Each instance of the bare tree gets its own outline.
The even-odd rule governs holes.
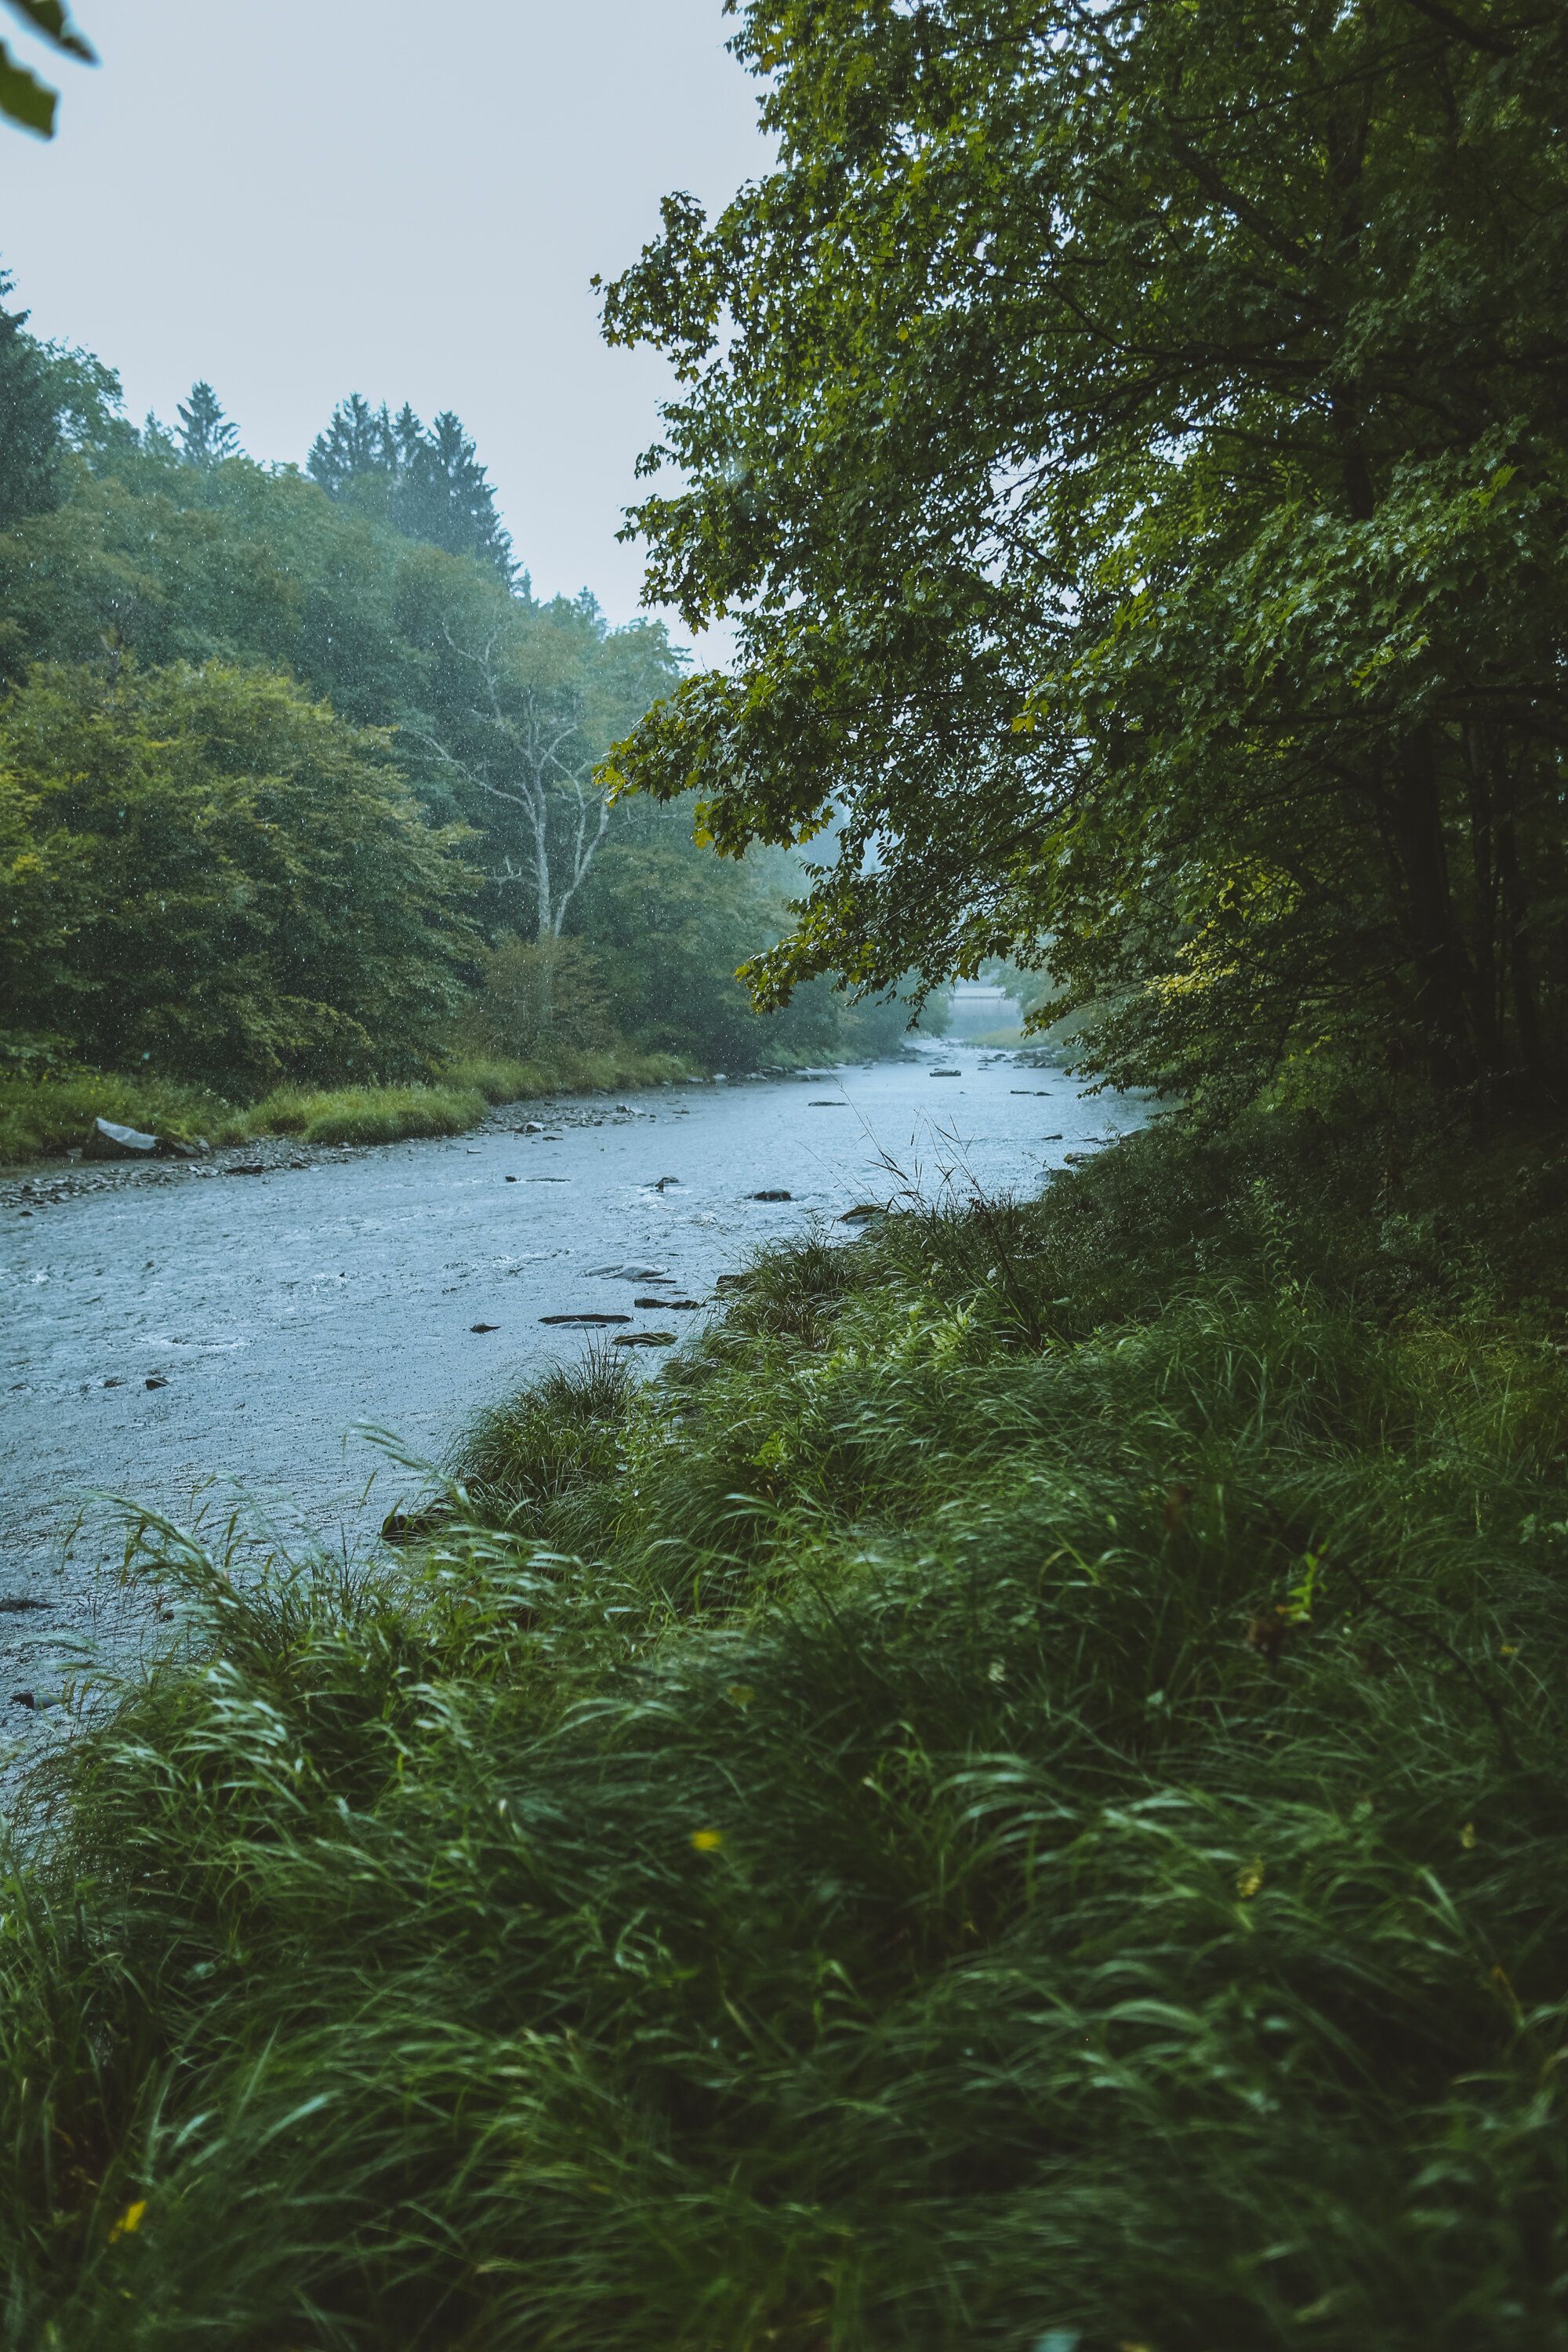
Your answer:
[[[503,804],[516,814],[527,846],[521,862],[506,850],[489,881],[530,888],[534,902],[534,937],[541,940],[559,938],[574,897],[586,877],[610,824],[609,800],[592,781],[593,757],[584,750],[584,698],[576,688],[542,691],[521,675],[503,676],[497,651],[502,631],[494,631],[478,651],[461,645],[444,628],[447,647],[471,680],[472,698],[464,711],[474,739],[461,755],[435,734],[412,727],[405,730],[475,793]]]

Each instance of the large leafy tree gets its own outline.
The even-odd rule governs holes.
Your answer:
[[[738,669],[690,678],[620,750],[616,773],[666,797],[700,786],[718,846],[810,838],[841,818],[794,936],[752,969],[764,999],[820,971],[885,985],[911,965],[934,977],[1006,949],[1050,965],[1066,1002],[1093,1001],[1104,1067],[1252,1087],[1290,1055],[1417,1064],[1444,1087],[1554,1078],[1568,1038],[1568,880],[1562,788],[1568,736],[1568,13],[1552,0],[746,0],[734,46],[761,77],[779,163],[710,224],[689,198],[668,200],[662,236],[606,297],[610,338],[660,344],[684,380],[648,469],[673,458],[687,487],[647,498],[634,520],[650,542],[649,588],[696,625],[739,615]]]
[[[281,1077],[374,1076],[414,1071],[461,1000],[463,965],[474,944],[465,916],[471,887],[459,831],[431,829],[393,764],[384,735],[352,729],[283,677],[215,664],[143,671],[125,663],[113,674],[85,666],[41,666],[0,714],[0,999],[16,1029],[54,1036],[103,1066],[142,1066],[253,1088]]]

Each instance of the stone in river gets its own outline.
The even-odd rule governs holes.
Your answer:
[[[162,1389],[169,1384],[168,1380],[163,1376],[148,1376],[145,1380],[144,1384],[145,1388],[150,1391]]]
[[[860,1223],[887,1213],[886,1209],[879,1204],[861,1203],[852,1207],[841,1215],[839,1222]]]
[[[265,1165],[259,1162],[230,1163],[224,1171],[227,1175],[241,1176],[260,1175],[266,1172]]]
[[[962,1070],[957,1068],[939,1068],[931,1070],[930,1076],[944,1078],[960,1076],[963,1074]]]
[[[655,1331],[619,1334],[611,1344],[616,1347],[664,1347],[676,1344],[676,1334],[669,1332]]]
[[[395,1508],[385,1517],[380,1529],[381,1540],[391,1546],[411,1544],[439,1532],[451,1519],[450,1507],[442,1502],[434,1502],[409,1512]]]
[[[605,1265],[586,1270],[589,1278],[602,1277],[647,1282],[660,1282],[671,1279],[665,1270],[628,1263]]]
[[[541,1324],[562,1326],[600,1326],[628,1323],[633,1319],[629,1314],[591,1311],[541,1316]]]
[[[493,1323],[482,1322],[477,1322],[470,1327],[470,1331],[477,1334],[488,1333],[495,1330],[500,1327]]]
[[[750,1196],[753,1201],[764,1202],[790,1202],[794,1196],[790,1192],[784,1190],[761,1190]]]
[[[818,1108],[847,1108],[847,1103],[838,1098],[810,1098],[806,1107]]]
[[[700,1311],[703,1302],[698,1300],[667,1297],[640,1297],[633,1300],[634,1307],[640,1309],[660,1309],[666,1311]]]

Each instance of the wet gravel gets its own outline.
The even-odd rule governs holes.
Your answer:
[[[155,1594],[117,1585],[124,1519],[86,1490],[131,1497],[214,1531],[237,1506],[271,1515],[283,1539],[363,1549],[383,1517],[420,1485],[353,1429],[373,1423],[430,1459],[444,1454],[476,1411],[589,1342],[593,1329],[541,1320],[582,1312],[629,1316],[597,1335],[700,1327],[705,1315],[649,1306],[649,1295],[707,1302],[758,1242],[824,1219],[845,1239],[844,1210],[892,1192],[882,1153],[933,1192],[949,1169],[990,1189],[1034,1189],[1049,1170],[1142,1120],[1137,1101],[1083,1098],[1061,1072],[944,1041],[887,1062],[797,1076],[511,1107],[468,1137],[356,1150],[247,1143],[194,1164],[60,1167],[0,1182],[0,1734],[30,1744],[68,1715],[76,1682],[96,1659],[121,1666],[167,1634]],[[664,1358],[651,1347],[634,1360],[654,1370]]]

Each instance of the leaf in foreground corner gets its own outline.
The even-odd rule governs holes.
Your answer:
[[[53,135],[58,97],[26,68],[16,62],[4,44],[0,43],[0,114],[47,138]]]
[[[9,0],[9,4],[32,29],[63,51],[86,63],[97,63],[94,51],[72,24],[62,0]]]

